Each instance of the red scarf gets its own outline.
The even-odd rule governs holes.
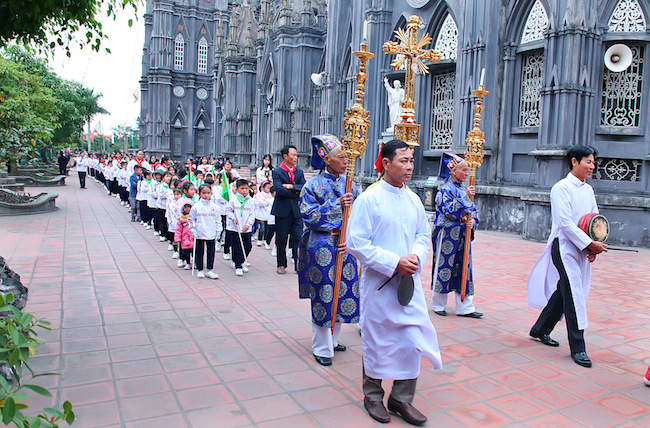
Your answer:
[[[294,176],[295,170],[296,172],[296,167],[290,168],[286,165],[284,161],[279,165],[279,167],[287,172],[288,172],[290,180],[292,184],[295,184]]]
[[[142,160],[138,160],[137,158],[138,157],[134,158],[135,162],[140,166],[142,166],[143,161],[144,163],[144,157]]]

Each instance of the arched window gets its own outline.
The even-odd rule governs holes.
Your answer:
[[[430,124],[431,135],[428,150],[449,150],[453,144],[454,110],[456,79],[456,69],[447,66],[440,70],[432,69],[432,77],[431,120]],[[453,62],[457,59],[458,36],[458,29],[452,15],[448,13],[445,18],[436,38],[435,47],[441,54],[441,61]]]
[[[450,59],[455,60],[457,56],[458,34],[458,28],[451,14],[447,14],[447,15],[439,33],[435,45],[435,49],[441,52],[441,60],[445,60]]]
[[[184,38],[180,32],[175,38],[174,61],[174,70],[183,70],[184,56]]]
[[[535,51],[524,52],[521,57],[521,81],[519,97],[519,113],[518,126],[522,128],[533,128],[540,126],[540,117],[541,97],[540,92],[543,86],[544,59],[545,59],[544,51],[535,50]],[[544,39],[544,35],[549,23],[547,14],[540,0],[536,0],[528,15],[521,39],[521,45],[533,44]]]
[[[206,37],[202,37],[199,42],[198,47],[198,73],[207,73],[208,44],[205,38]]]

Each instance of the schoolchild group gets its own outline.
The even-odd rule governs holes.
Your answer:
[[[135,156],[123,157],[119,154],[85,157],[81,154],[78,164],[86,166],[92,178],[105,186],[107,194],[120,199],[120,204],[131,211],[131,222],[139,222],[146,230],[152,230],[161,243],[167,243],[172,259],[178,259],[177,267],[198,272],[196,277],[216,279],[220,276],[214,270],[215,253],[222,250],[224,259],[230,260],[236,276],[243,276],[249,269],[248,257],[252,249],[252,241],[257,239],[257,244],[270,251],[275,229],[275,218],[270,214],[274,199],[271,180],[264,180],[257,186],[257,176],[250,181],[243,179],[227,159],[218,173],[206,157],[195,163],[191,160],[181,166],[174,166],[170,158],[166,156],[159,162],[152,156],[148,161],[144,159],[144,153],[140,150]]]

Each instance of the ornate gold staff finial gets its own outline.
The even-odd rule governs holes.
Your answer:
[[[351,193],[354,175],[356,159],[364,154],[368,143],[368,130],[370,126],[369,113],[363,106],[363,101],[365,94],[365,83],[367,79],[366,66],[369,59],[374,58],[375,54],[368,51],[368,43],[361,43],[361,50],[352,53],[361,61],[356,77],[357,82],[354,105],[346,110],[343,122],[344,129],[341,139],[342,150],[347,154],[348,158],[346,173],[346,180],[345,193]],[[335,326],[343,262],[344,258],[343,254],[337,252],[335,269],[331,328],[333,332]],[[339,235],[339,243],[346,243],[347,226],[351,207],[345,207],[343,211],[342,225]]]
[[[469,165],[469,186],[475,186],[476,171],[482,164],[484,154],[483,149],[485,142],[485,134],[480,128],[481,118],[481,114],[483,110],[483,97],[490,93],[484,90],[484,83],[485,69],[482,70],[478,90],[472,91],[477,97],[477,101],[474,107],[475,115],[474,120],[474,126],[468,133],[466,140],[465,160]],[[464,250],[463,266],[461,278],[461,301],[464,301],[466,293],[470,247],[470,243],[471,239],[465,239]],[[465,237],[469,237],[471,233],[470,227],[466,226]],[[474,201],[474,196],[470,196],[471,200]]]
[[[422,23],[421,17],[412,14],[408,21],[406,31],[401,28],[395,31],[395,35],[400,42],[388,41],[384,43],[383,49],[386,54],[403,55],[394,60],[391,64],[394,68],[400,68],[405,62],[405,96],[402,105],[401,122],[394,126],[394,138],[405,142],[413,149],[419,145],[420,137],[419,126],[415,121],[415,79],[417,70],[423,74],[428,74],[428,67],[422,60],[428,60],[434,62],[440,61],[442,55],[436,50],[422,48],[431,43],[432,39],[427,33],[418,41],[418,33]]]

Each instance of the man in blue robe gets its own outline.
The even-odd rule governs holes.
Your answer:
[[[351,206],[358,193],[357,187],[353,184],[351,193],[345,193],[346,182],[347,156],[342,150],[340,141],[333,135],[321,135],[312,138],[312,168],[323,170],[320,174],[309,180],[303,187],[300,197],[300,210],[306,229],[299,243],[297,265],[298,269],[300,298],[311,299],[312,321],[312,348],[315,359],[320,365],[329,366],[335,351],[345,351],[346,347],[337,342],[341,323],[357,323],[359,319],[359,288],[358,267],[356,259],[347,253],[346,244],[339,244],[339,232],[342,225],[343,208]],[[343,265],[336,316],[336,322],[332,333],[332,315],[335,265],[337,251],[345,254]]]
[[[466,161],[452,153],[444,153],[441,165],[440,178],[447,178],[435,197],[436,209],[434,224],[435,228],[432,235],[434,258],[432,280],[432,288],[434,292],[432,297],[433,311],[440,316],[446,316],[447,294],[452,291],[456,291],[456,315],[473,318],[480,318],[483,314],[475,311],[473,303],[474,288],[472,271],[471,248],[470,253],[465,299],[461,302],[461,288],[466,226],[473,230],[478,223],[478,210],[469,196],[475,194],[474,186],[466,187],[462,184],[467,180],[469,173],[469,166]],[[466,222],[466,218],[470,213],[471,217]]]

